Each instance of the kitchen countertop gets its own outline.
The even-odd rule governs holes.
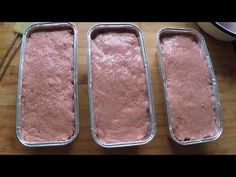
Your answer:
[[[157,119],[157,133],[154,139],[149,143],[145,145],[134,147],[109,149],[105,149],[96,144],[91,137],[88,103],[87,77],[86,52],[86,43],[88,28],[97,23],[76,23],[78,30],[78,56],[79,102],[80,132],[77,138],[71,144],[61,147],[39,148],[28,148],[23,146],[18,140],[16,136],[15,118],[16,110],[16,95],[19,55],[19,50],[13,59],[0,85],[0,154],[236,154],[236,65],[236,54],[232,43],[224,42],[219,41],[203,33],[195,23],[165,23],[135,23],[140,27],[144,34],[151,75],[154,100]],[[156,47],[156,35],[159,30],[164,27],[191,28],[199,30],[204,36],[208,46],[209,51],[215,71],[218,83],[224,124],[224,129],[222,135],[218,140],[209,143],[190,146],[182,146],[175,144],[172,140],[168,139],[168,135],[166,117],[164,107],[164,99]],[[13,27],[14,23],[0,23],[0,56],[2,57],[13,35],[11,31]]]

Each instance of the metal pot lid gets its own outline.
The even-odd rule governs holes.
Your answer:
[[[228,34],[233,37],[236,37],[236,22],[213,22],[212,24],[222,31]]]

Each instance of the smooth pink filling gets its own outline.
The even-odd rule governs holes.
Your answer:
[[[203,49],[200,47],[199,43],[189,36],[175,35],[177,36],[165,37],[162,41],[161,46],[164,63],[164,71],[166,75],[167,83],[167,103],[168,101],[171,116],[171,120],[175,137],[179,140],[191,140],[198,139],[215,135],[216,131],[214,99],[210,84],[211,84],[210,76],[204,57]]]
[[[94,109],[95,122],[98,137],[102,142],[109,143],[114,143],[141,140],[144,139],[148,134],[150,130],[150,126],[147,95],[144,66],[138,39],[133,33],[116,33],[108,32],[103,34],[99,34],[96,38],[92,40],[92,67],[93,87]]]
[[[73,115],[74,117],[73,106],[73,50],[73,35],[67,30],[60,31],[35,32],[28,38],[25,59],[23,70],[22,101],[22,134],[25,140],[32,142],[55,141],[62,141],[68,139],[73,134],[74,130]]]

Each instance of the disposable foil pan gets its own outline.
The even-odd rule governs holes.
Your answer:
[[[144,42],[143,35],[140,29],[136,26],[132,24],[127,23],[123,24],[117,23],[107,23],[103,24],[98,24],[94,26],[88,31],[87,42],[87,49],[88,77],[88,85],[89,99],[90,119],[92,136],[96,143],[103,147],[107,148],[122,147],[141,145],[145,144],[152,140],[156,133],[156,119],[154,106],[153,102],[153,98],[152,91],[150,75],[147,59]],[[147,90],[148,94],[147,95],[149,103],[149,109],[150,117],[151,129],[148,135],[144,140],[128,142],[114,143],[104,144],[106,143],[101,142],[97,136],[96,131],[96,127],[94,118],[93,97],[93,91],[92,86],[93,82],[92,73],[91,52],[91,42],[94,36],[102,32],[129,32],[133,33],[138,36],[141,49],[142,56],[145,69],[146,81]]]
[[[19,140],[22,144],[28,147],[38,147],[55,146],[59,146],[68,144],[74,140],[78,134],[79,132],[78,102],[78,80],[77,69],[78,71],[77,64],[77,37],[78,39],[76,26],[70,23],[52,23],[46,22],[48,23],[36,23],[27,28],[28,29],[24,32],[21,46],[20,57],[18,76],[18,86],[17,90],[16,107],[16,133]],[[23,137],[21,133],[21,111],[22,99],[21,101],[22,93],[22,82],[24,66],[25,55],[28,37],[33,33],[42,30],[48,30],[46,31],[54,30],[56,30],[67,29],[72,31],[74,36],[73,41],[74,45],[73,46],[73,71],[74,93],[74,128],[75,130],[72,136],[68,139],[64,141],[57,141],[37,142],[27,142]]]
[[[207,48],[206,43],[203,37],[200,33],[195,30],[191,29],[183,29],[169,28],[165,28],[161,30],[160,30],[157,35],[157,46],[159,54],[159,60],[161,71],[162,78],[163,82],[165,101],[166,111],[169,129],[169,137],[175,142],[181,145],[189,145],[203,143],[213,141],[219,138],[223,130],[223,123],[221,110],[220,106],[220,102],[216,77],[213,68],[210,56]],[[166,35],[188,35],[192,36],[197,39],[198,43],[200,44],[205,56],[204,58],[207,65],[211,80],[212,86],[211,88],[215,98],[215,104],[216,112],[215,110],[216,118],[216,133],[214,136],[208,137],[203,138],[195,140],[191,140],[181,141],[177,139],[174,135],[172,127],[172,121],[171,112],[170,112],[167,98],[168,96],[167,86],[167,82],[163,65],[163,61],[161,45],[161,41],[165,36]]]

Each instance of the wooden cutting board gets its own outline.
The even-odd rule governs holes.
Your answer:
[[[236,154],[236,55],[232,43],[221,42],[216,40],[211,37],[206,35],[199,29],[195,23],[135,23],[140,27],[144,34],[151,75],[154,98],[158,126],[156,136],[151,142],[145,145],[136,147],[109,149],[103,149],[94,142],[91,135],[89,117],[88,101],[87,80],[86,49],[87,30],[96,23],[76,23],[78,30],[79,45],[78,56],[79,82],[79,89],[80,133],[73,143],[64,147],[42,148],[28,148],[21,145],[16,136],[15,120],[16,106],[16,94],[18,70],[19,52],[15,56],[0,85],[0,154]],[[216,141],[210,143],[191,146],[186,147],[178,145],[169,140],[167,134],[167,128],[166,117],[164,114],[164,100],[161,80],[160,79],[159,64],[157,58],[156,39],[156,35],[159,30],[165,27],[176,27],[191,28],[199,30],[205,38],[209,49],[218,82],[224,123],[224,128],[222,136]],[[10,40],[14,36],[10,33],[15,23],[0,23],[0,57],[4,53]]]

